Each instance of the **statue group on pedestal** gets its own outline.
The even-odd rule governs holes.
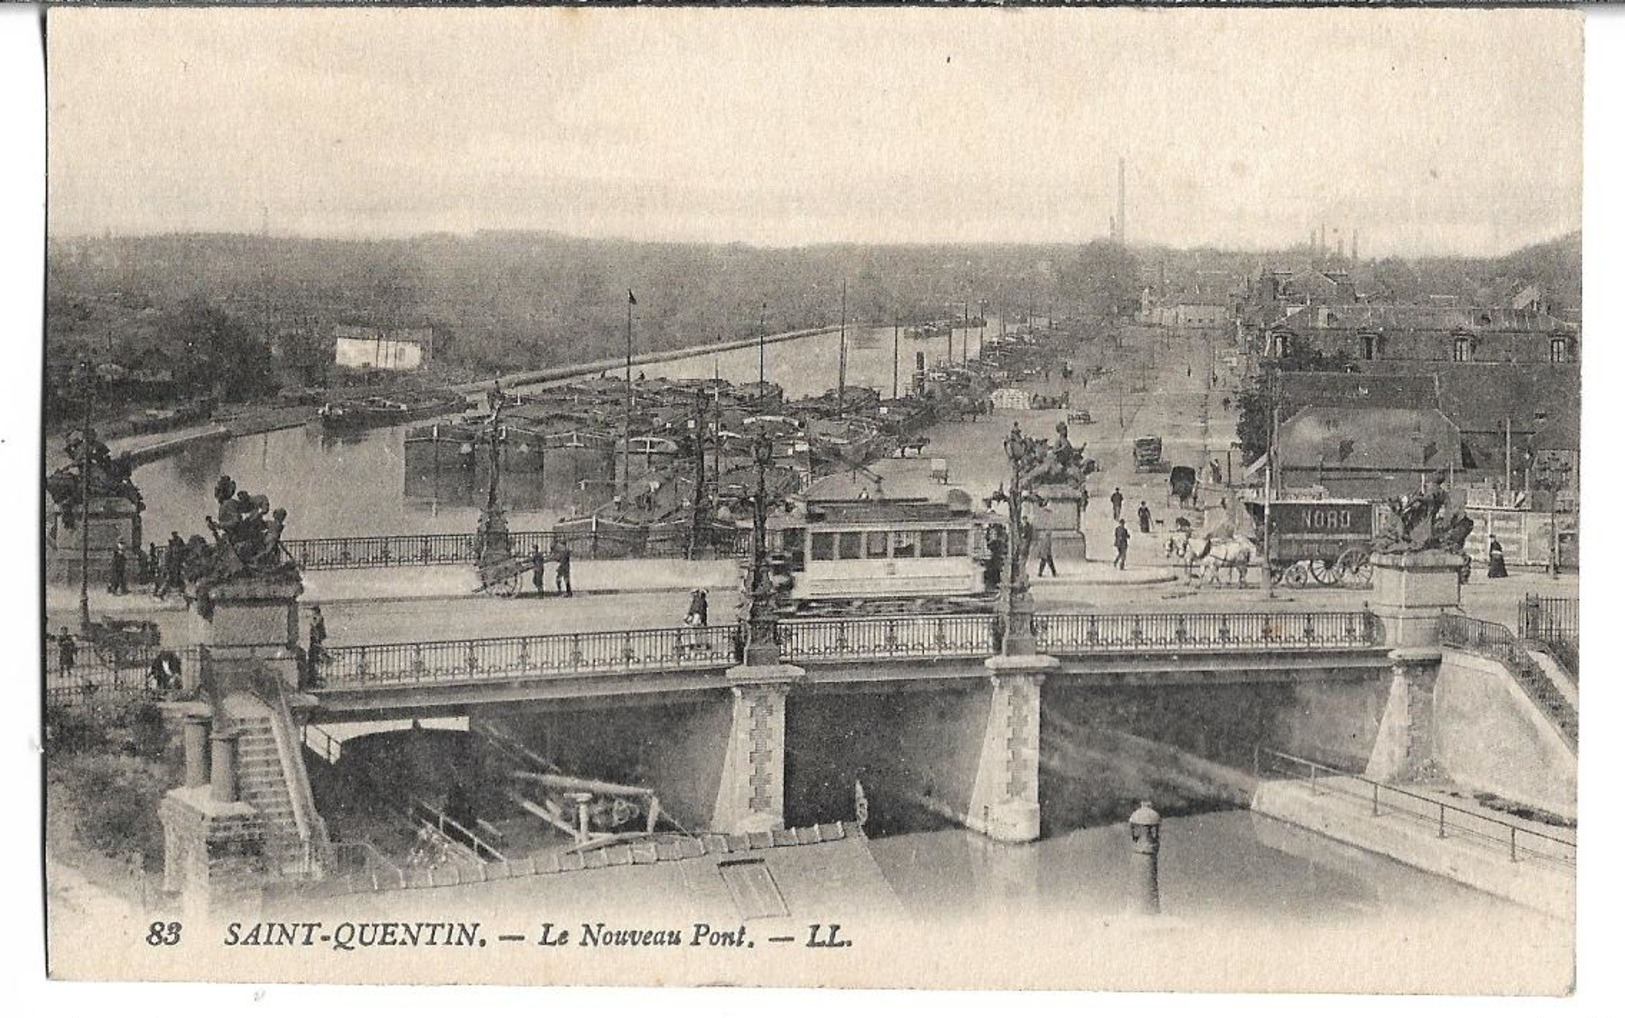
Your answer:
[[[231,579],[298,579],[299,567],[280,545],[286,522],[286,509],[271,509],[268,497],[239,490],[231,477],[222,474],[213,491],[218,507],[216,515],[204,517],[214,542],[196,534],[186,542],[185,566],[187,577],[193,585],[200,613],[209,618],[212,607],[209,591],[215,585]]]
[[[70,432],[64,446],[70,462],[48,475],[44,485],[66,526],[73,526],[82,508],[81,501],[86,494],[93,499],[117,498],[130,502],[138,513],[145,508],[140,491],[132,479],[133,466],[128,455],[113,456],[105,443],[99,440],[93,430]]]
[[[1466,513],[1464,496],[1446,489],[1444,472],[1436,472],[1426,479],[1418,493],[1391,502],[1393,513],[1387,524],[1373,537],[1372,550],[1376,552],[1397,553],[1428,550],[1439,550],[1460,554],[1475,523]]]

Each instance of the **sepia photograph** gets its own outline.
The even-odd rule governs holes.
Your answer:
[[[39,425],[37,488],[44,924],[49,977],[66,981],[1027,989],[1571,996],[1576,969],[1585,12],[1571,9],[57,7],[44,10],[46,187]]]

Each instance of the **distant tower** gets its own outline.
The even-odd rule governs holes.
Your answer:
[[[1126,160],[1120,156],[1119,161],[1119,193],[1118,210],[1116,220],[1116,241],[1120,244],[1126,244]]]
[[[1334,230],[1336,237],[1336,251],[1338,260],[1341,261],[1344,257],[1344,240],[1340,228]]]

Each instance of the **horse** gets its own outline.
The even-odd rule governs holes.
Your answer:
[[[1236,537],[1217,539],[1210,537],[1204,540],[1199,550],[1187,550],[1186,559],[1187,575],[1199,564],[1200,570],[1195,582],[1198,587],[1216,583],[1221,569],[1230,570],[1235,577],[1238,586],[1245,587],[1247,583],[1247,574],[1258,554],[1256,546],[1248,539]]]

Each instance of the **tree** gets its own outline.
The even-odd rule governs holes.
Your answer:
[[[162,334],[171,355],[177,388],[184,393],[208,393],[224,399],[242,399],[273,389],[269,344],[254,335],[243,321],[200,298],[189,298],[167,316]]]
[[[1283,344],[1282,356],[1263,360],[1261,373],[1238,396],[1239,416],[1237,434],[1245,461],[1251,463],[1268,451],[1271,424],[1276,407],[1277,391],[1274,380],[1278,372],[1353,372],[1357,370],[1357,362],[1349,353],[1341,351],[1328,354],[1304,340],[1294,337]]]
[[[1106,240],[1094,240],[1083,246],[1073,260],[1063,268],[1058,282],[1065,297],[1075,301],[1085,317],[1099,319],[1118,318],[1137,308],[1140,294],[1140,277],[1137,259],[1126,246]]]

